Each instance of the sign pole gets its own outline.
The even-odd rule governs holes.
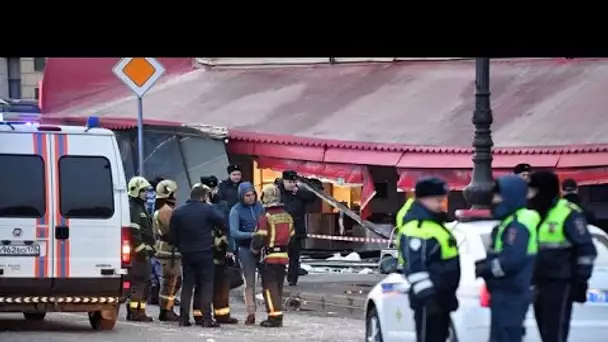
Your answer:
[[[137,96],[137,131],[138,140],[137,144],[138,158],[138,176],[144,176],[144,142],[143,135],[144,131],[143,122],[143,98],[146,93],[163,74],[165,70],[161,63],[156,58],[148,57],[126,57],[121,59],[113,68],[113,73],[129,87]]]
[[[143,133],[144,129],[143,124],[143,96],[137,96],[138,111],[137,114],[137,125],[138,133],[137,131],[138,139],[138,167],[139,173],[138,171],[139,176],[144,177],[144,144]]]

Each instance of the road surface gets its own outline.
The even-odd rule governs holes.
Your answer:
[[[272,334],[273,340],[295,342],[315,341],[324,342],[362,342],[364,338],[364,321],[360,318],[349,317],[347,318],[333,317],[332,313],[318,314],[307,312],[285,312],[284,328],[274,329],[263,328],[258,326],[247,327],[242,324],[245,316],[243,304],[237,300],[232,305],[234,314],[241,322],[237,325],[223,325],[218,329],[208,329],[197,327],[178,328],[177,323],[154,322],[150,324],[128,322],[124,321],[124,307],[121,311],[120,321],[114,331],[96,332],[91,329],[86,314],[54,313],[48,315],[44,322],[26,322],[20,314],[0,314],[0,341],[5,342],[35,342],[39,341],[60,342],[128,342],[141,341],[151,342],[170,341],[174,342],[198,340],[208,342],[268,342],[268,335]],[[150,314],[155,317],[158,315],[158,306],[150,306]],[[259,312],[257,316],[258,321],[265,319],[265,313]]]

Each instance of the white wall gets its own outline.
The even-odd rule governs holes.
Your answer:
[[[1,58],[0,59],[0,98],[8,98],[9,89],[8,86],[8,76],[7,59],[3,57]]]

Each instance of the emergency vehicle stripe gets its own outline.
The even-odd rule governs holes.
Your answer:
[[[56,252],[59,256],[56,260],[56,269],[57,277],[61,278],[65,278],[69,277],[70,269],[69,259],[70,243],[69,239],[64,240],[56,240]],[[68,150],[67,141],[67,135],[57,134],[54,137],[54,147],[55,163],[57,172],[55,174],[55,181],[56,187],[59,187],[60,182],[59,179],[59,161],[62,156],[66,155]],[[56,207],[55,211],[56,219],[56,225],[69,227],[69,220],[61,215],[60,206],[59,190],[57,189],[56,194]]]
[[[43,247],[45,250],[44,256],[34,257],[34,276],[41,278],[47,277],[48,263],[48,241],[47,241],[49,226],[49,200],[50,192],[45,190],[45,211],[43,216],[36,219],[36,240],[42,239]],[[48,179],[48,155],[46,135],[41,133],[33,133],[33,141],[34,153],[43,159],[45,170],[44,169],[45,184],[49,184]]]

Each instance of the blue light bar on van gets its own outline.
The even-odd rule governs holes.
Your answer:
[[[100,128],[101,126],[99,117],[95,116],[91,116],[87,118],[86,127],[90,129],[91,128]]]

